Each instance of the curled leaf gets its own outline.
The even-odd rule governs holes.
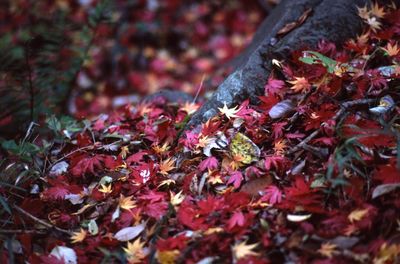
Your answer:
[[[273,119],[276,119],[281,118],[285,116],[294,110],[295,106],[293,104],[291,100],[285,100],[278,103],[271,108],[269,112],[269,116]]]
[[[377,107],[370,108],[369,111],[373,113],[378,115],[387,113],[388,112],[393,109],[393,108],[395,105],[395,103],[393,99],[390,95],[386,95],[380,99],[379,104]]]
[[[391,184],[384,184],[377,186],[374,190],[372,194],[372,199],[374,199],[378,197],[393,191],[400,187],[400,183],[393,183]]]
[[[291,222],[300,222],[304,221],[308,219],[312,216],[312,214],[298,215],[292,214],[288,214],[287,216],[287,220]]]

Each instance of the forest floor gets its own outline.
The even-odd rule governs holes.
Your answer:
[[[2,184],[0,202],[4,215],[0,234],[4,239],[1,257],[4,263],[8,261],[36,263],[331,263],[398,263],[400,258],[400,109],[397,104],[400,98],[400,11],[394,6],[359,8],[359,15],[365,20],[365,32],[355,39],[347,41],[343,50],[323,41],[315,50],[296,50],[288,61],[274,61],[274,68],[258,105],[252,105],[247,101],[233,108],[221,107],[219,115],[202,125],[200,131],[184,131],[185,123],[201,104],[196,101],[167,102],[162,98],[154,98],[150,101],[128,104],[81,121],[47,118],[47,125],[54,133],[38,147],[33,142],[31,130],[21,142],[8,141],[2,144],[8,151],[11,161],[2,173],[2,179],[18,176],[16,182],[28,175],[32,175],[21,184]],[[32,169],[39,160],[43,170]]]

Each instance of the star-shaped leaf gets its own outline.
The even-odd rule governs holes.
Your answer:
[[[218,108],[219,111],[229,119],[232,118],[234,118],[239,117],[235,114],[240,110],[236,108],[238,107],[236,106],[232,108],[228,108],[226,104],[225,102],[223,108]]]
[[[237,244],[232,247],[232,251],[233,255],[236,260],[250,256],[256,256],[260,254],[252,250],[258,246],[258,243],[252,244],[246,244],[246,240],[242,242]]]
[[[81,228],[80,231],[76,232],[73,233],[71,237],[71,243],[76,243],[81,242],[85,239],[87,235],[87,231]]]

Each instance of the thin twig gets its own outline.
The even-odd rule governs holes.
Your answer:
[[[195,103],[202,89],[204,80],[206,76],[207,75],[203,74],[200,84],[198,88],[195,96],[192,102],[192,104]]]
[[[319,134],[320,130],[321,129],[318,129],[316,130],[302,141],[286,153],[288,155],[290,155],[298,151],[299,150],[305,145],[313,139]]]
[[[93,145],[89,145],[91,146],[87,146],[79,148],[65,155],[61,158],[60,158],[52,163],[48,168],[49,169],[50,169],[57,163],[74,154],[77,152],[84,150],[89,149],[95,146]]]
[[[349,101],[345,102],[341,104],[341,109],[336,113],[334,117],[332,117],[332,120],[337,121],[344,113],[347,109],[358,106],[372,103],[376,101],[375,99],[357,99],[359,100]],[[316,137],[319,133],[324,123],[323,123],[321,127],[316,130],[307,137],[286,153],[288,155],[290,155],[296,152],[302,148],[309,142]]]
[[[46,234],[47,232],[43,230],[34,230],[16,229],[15,230],[9,229],[0,229],[0,234]]]
[[[49,229],[53,229],[65,234],[71,235],[71,232],[67,230],[60,228],[49,223],[36,217],[23,209],[20,207],[14,204],[12,207],[19,212],[24,215],[36,222],[44,226]]]

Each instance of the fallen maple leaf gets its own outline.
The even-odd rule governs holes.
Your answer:
[[[132,200],[132,196],[125,197],[123,194],[120,194],[119,203],[119,207],[126,210],[129,210],[136,207],[136,205],[135,201]]]
[[[358,209],[351,212],[348,216],[348,220],[352,223],[356,221],[360,221],[368,213],[369,209],[367,208],[365,209]]]
[[[319,253],[325,257],[331,258],[335,255],[339,253],[339,251],[337,249],[337,245],[329,242],[322,244],[320,249],[318,249],[318,253]]]
[[[370,9],[369,11],[367,6],[365,6],[361,8],[359,7],[357,7],[359,17],[361,17],[363,19],[367,20],[370,16]]]
[[[162,146],[158,145],[158,144],[152,147],[154,151],[158,154],[163,154],[167,151],[168,151],[170,147],[166,141]]]
[[[182,189],[181,191],[176,194],[175,194],[172,192],[170,192],[170,201],[173,206],[176,206],[182,203],[185,198],[185,195],[182,194]]]
[[[168,250],[164,251],[157,251],[157,253],[156,257],[160,264],[172,264],[176,263],[176,260],[180,253],[179,250]]]
[[[199,107],[200,106],[194,103],[191,103],[187,102],[178,110],[181,110],[185,112],[189,115],[194,114],[192,113],[196,112]]]
[[[367,19],[366,22],[369,25],[373,32],[377,32],[376,31],[381,29],[381,25],[382,25],[377,19],[376,17],[371,17]]]
[[[170,171],[176,168],[174,165],[175,161],[171,158],[168,158],[160,163],[159,168],[160,169],[159,172],[160,173],[165,176],[169,174],[169,170]]]
[[[385,6],[379,6],[379,5],[376,1],[372,6],[370,11],[372,15],[376,17],[381,18],[385,17],[386,13],[384,7]]]
[[[128,146],[124,146],[122,147],[121,148],[120,154],[123,160],[124,159],[128,156],[126,155],[129,154],[129,148]]]
[[[279,188],[273,185],[266,187],[265,194],[262,196],[262,200],[267,202],[272,205],[276,204],[281,202],[282,198],[282,193],[279,189]]]
[[[123,248],[124,251],[127,255],[127,259],[129,263],[142,263],[143,260],[146,256],[147,255],[144,250],[143,247],[145,244],[145,242],[141,242],[141,241],[140,237],[133,242],[128,242],[126,248]]]
[[[266,84],[265,87],[265,91],[266,95],[279,95],[281,92],[282,94],[282,87],[283,89],[285,85],[284,81],[276,79],[273,79],[273,77],[270,77],[268,80],[267,86]]]
[[[285,140],[279,140],[274,143],[274,147],[275,155],[280,156],[282,156],[287,148],[287,145]]]
[[[223,108],[218,108],[219,111],[229,119],[239,117],[235,114],[240,110],[236,108],[238,107],[236,106],[232,108],[228,108],[226,104],[225,102]]]
[[[101,162],[103,159],[100,155],[96,155],[92,157],[87,157],[79,160],[77,164],[73,167],[71,171],[74,176],[81,176],[86,173],[91,172],[89,173],[95,174],[95,168],[100,169],[101,167]]]
[[[258,243],[252,244],[247,245],[245,240],[243,242],[236,244],[232,247],[232,251],[234,258],[234,259],[238,260],[245,257],[252,256],[257,256],[260,254],[252,250],[258,246]]]
[[[228,223],[228,228],[231,229],[236,226],[243,226],[245,222],[245,218],[242,212],[240,211],[236,211],[229,220]]]
[[[228,180],[227,184],[229,184],[233,183],[233,185],[235,189],[239,188],[243,179],[243,176],[241,172],[239,171],[235,171],[231,173],[230,176],[229,180]]]
[[[201,171],[205,171],[206,169],[211,170],[217,169],[218,167],[218,161],[215,157],[211,156],[212,157],[209,157],[204,160],[199,164],[199,168]]]
[[[390,41],[389,44],[388,42],[385,48],[380,48],[384,51],[385,51],[388,56],[393,57],[398,55],[400,51],[400,49],[395,41],[393,45]]]
[[[294,90],[295,92],[299,92],[304,93],[308,92],[311,87],[311,86],[307,79],[303,77],[293,77],[296,79],[292,81],[288,81],[289,83],[293,85],[290,89]]]
[[[81,242],[86,238],[87,232],[87,231],[81,228],[80,231],[76,232],[73,233],[71,237],[71,243],[76,243]]]
[[[98,192],[101,192],[105,194],[111,193],[112,192],[112,188],[111,184],[109,185],[101,184],[101,186],[98,190],[100,191]]]

